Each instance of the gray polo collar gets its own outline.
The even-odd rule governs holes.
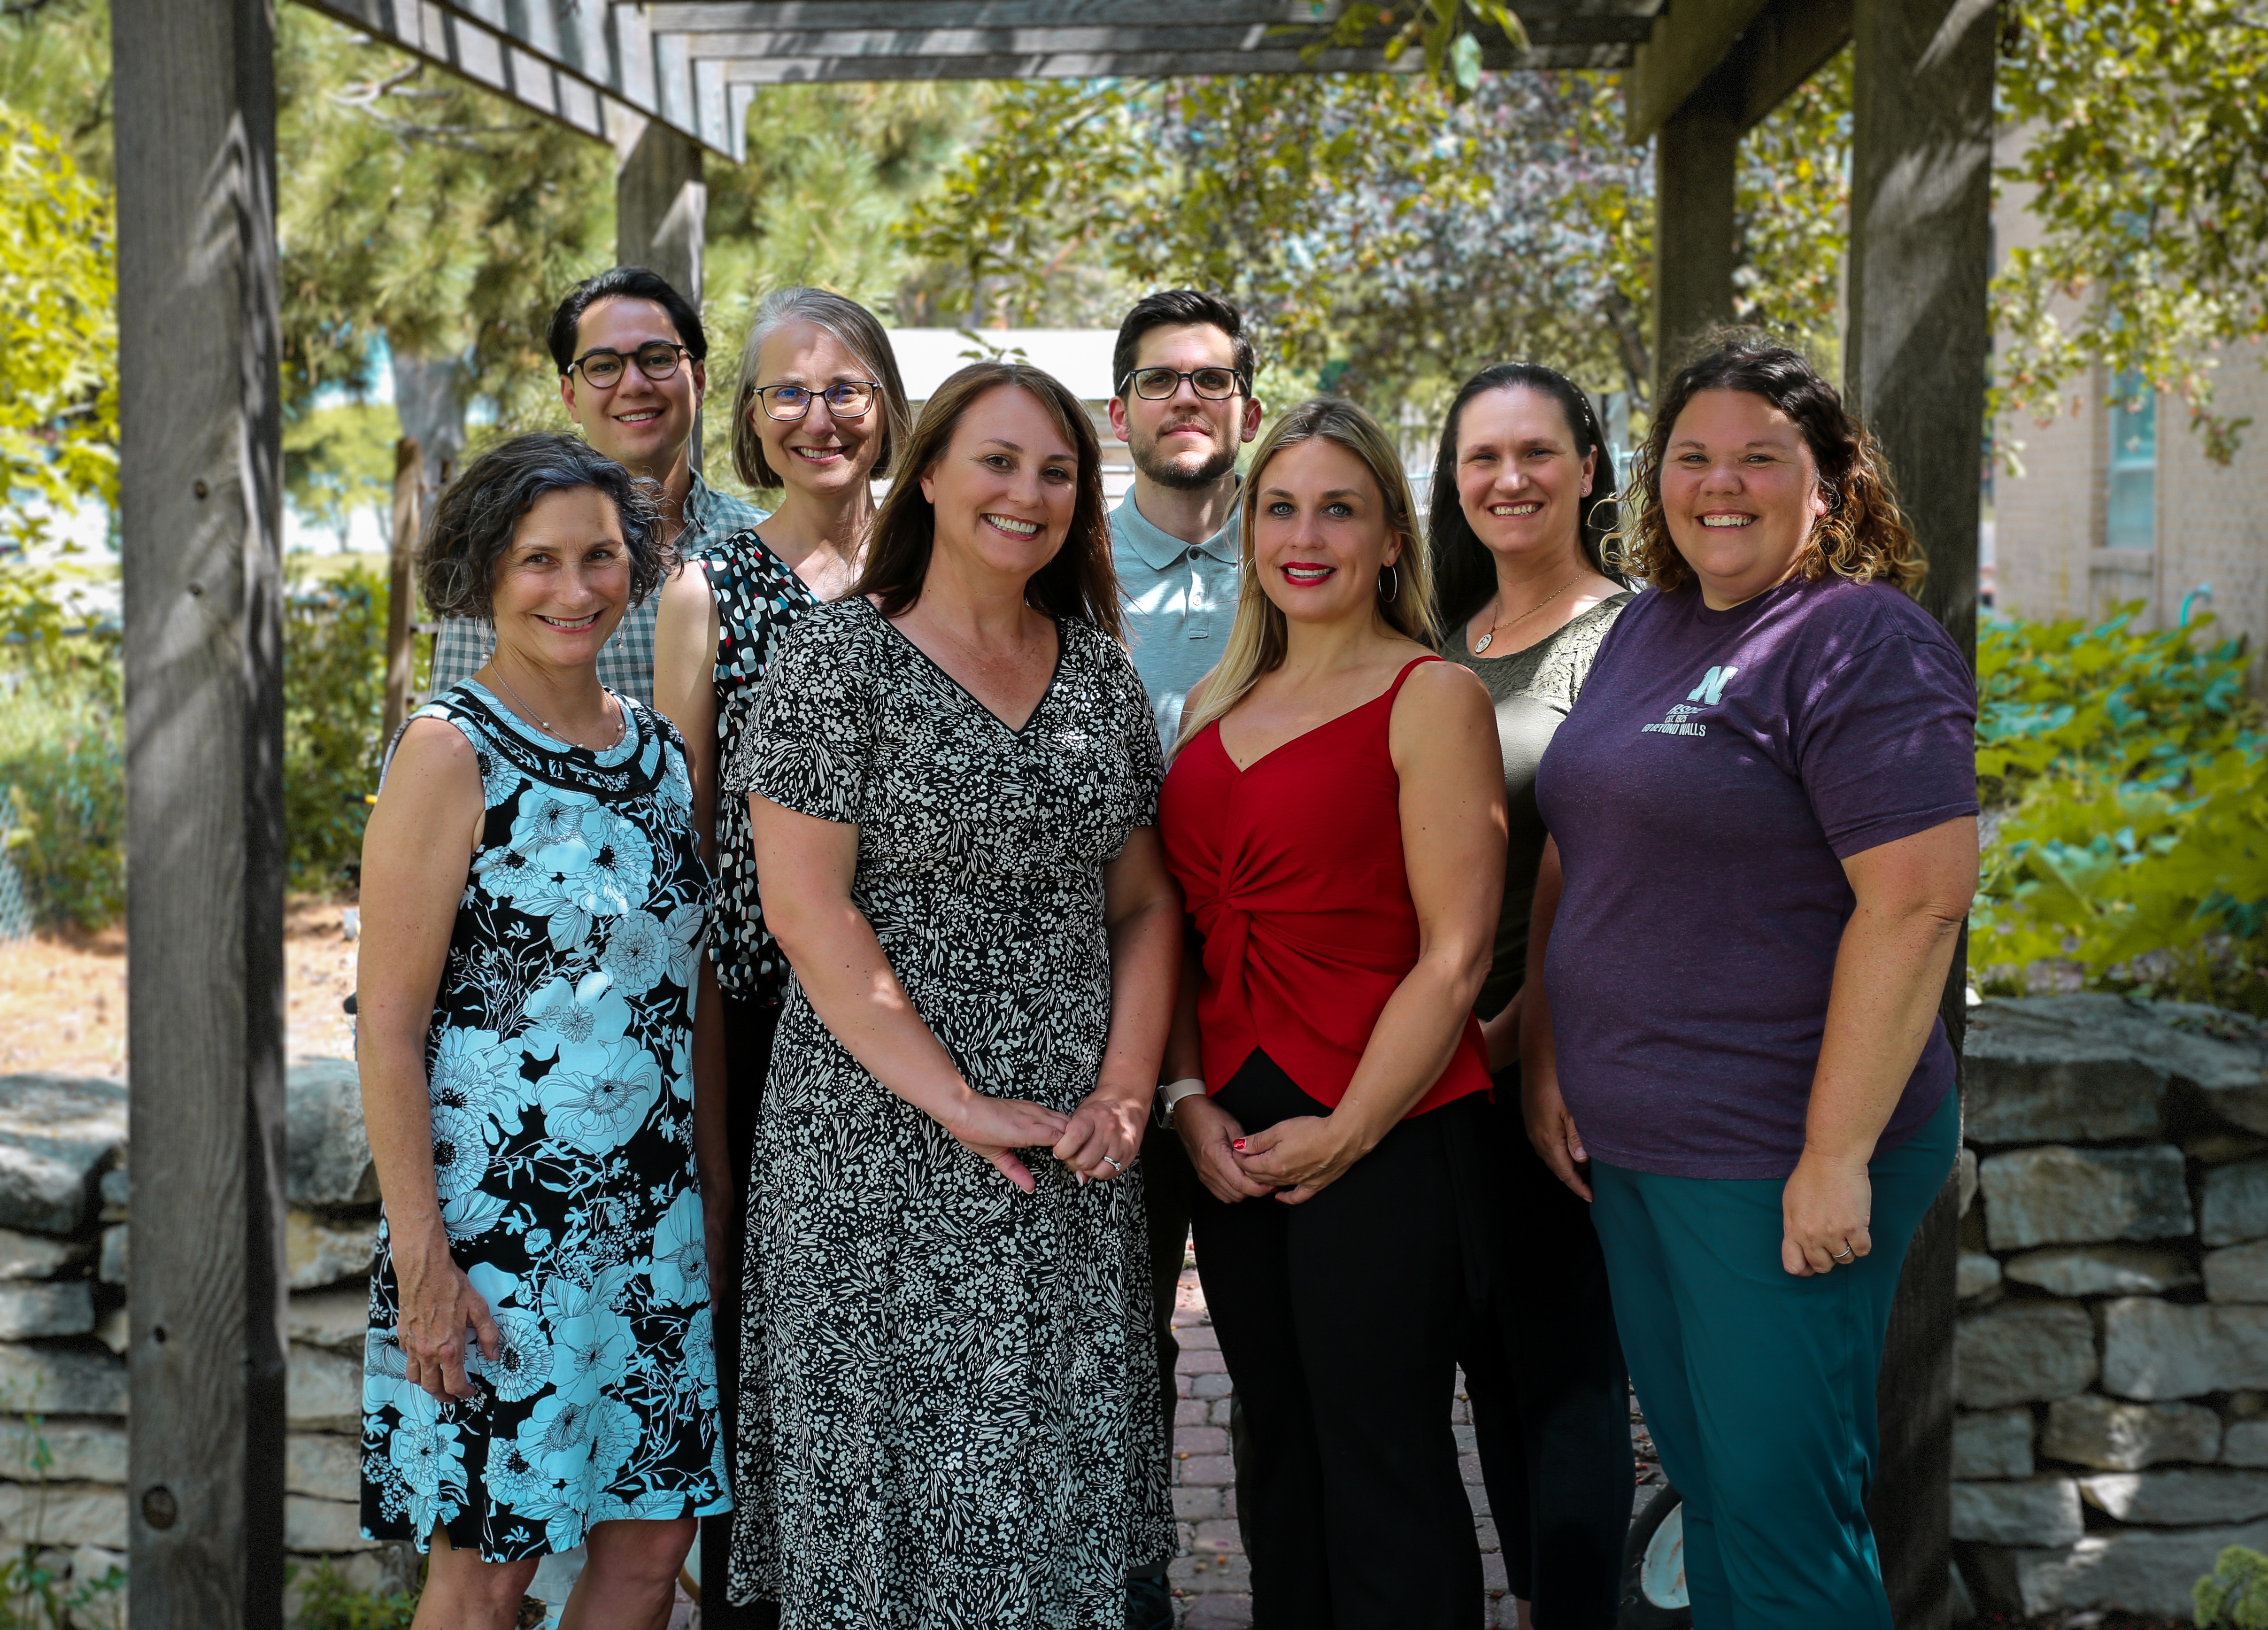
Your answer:
[[[1115,530],[1152,571],[1161,571],[1183,557],[1191,546],[1180,538],[1161,530],[1142,515],[1136,503],[1134,489],[1130,487],[1112,516]],[[1239,559],[1241,491],[1239,506],[1233,506],[1220,530],[1196,548],[1218,561],[1230,564]]]

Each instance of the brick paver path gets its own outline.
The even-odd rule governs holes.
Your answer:
[[[1173,1494],[1181,1551],[1169,1570],[1184,1630],[1247,1630],[1251,1624],[1249,1576],[1236,1524],[1233,1474],[1227,1438],[1230,1385],[1193,1264],[1182,1274],[1173,1321],[1180,1344]],[[1484,1492],[1461,1376],[1452,1419],[1483,1555],[1484,1578],[1489,1598],[1485,1626],[1510,1630],[1517,1623]],[[1652,1448],[1633,1412],[1633,1434],[1641,1463],[1640,1501],[1658,1478]]]

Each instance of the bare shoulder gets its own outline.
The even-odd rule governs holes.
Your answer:
[[[414,717],[406,726],[391,760],[389,774],[409,767],[428,773],[458,765],[477,775],[477,755],[472,742],[463,732],[442,718]]]
[[[1458,663],[1439,660],[1423,663],[1409,673],[1395,708],[1397,719],[1403,713],[1404,702],[1414,702],[1415,707],[1430,715],[1464,713],[1492,717],[1494,704],[1484,682],[1473,671]]]
[[[384,772],[379,807],[414,805],[485,805],[480,755],[465,733],[444,719],[428,716],[414,718],[407,725]]]
[[[706,617],[713,608],[712,590],[703,562],[696,558],[685,560],[665,580],[659,595],[659,615]]]

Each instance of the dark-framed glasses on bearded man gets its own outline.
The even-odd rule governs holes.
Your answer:
[[[1133,370],[1122,383],[1122,391],[1130,385],[1133,393],[1145,400],[1166,400],[1174,395],[1185,380],[1199,397],[1207,400],[1223,400],[1235,394],[1245,383],[1233,368],[1212,366],[1186,372],[1157,365]]]

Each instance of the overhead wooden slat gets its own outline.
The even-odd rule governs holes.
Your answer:
[[[1310,26],[1334,21],[1344,8],[1333,0],[665,0],[644,8],[656,30],[696,33],[812,28],[862,30],[928,27],[1113,26],[1164,28],[1241,24]],[[1514,8],[1526,25],[1587,19],[1652,18],[1663,10],[1663,0],[1528,0]]]
[[[1420,71],[1425,64],[1417,53],[1407,53],[1398,63],[1388,64],[1374,53],[1327,53],[1312,62],[1295,51],[1044,53],[1005,56],[893,56],[727,59],[727,77],[732,84],[758,85],[795,83],[846,83],[893,80],[1141,77],[1331,72]],[[1506,51],[1501,60],[1484,64],[1497,69],[1614,69],[1628,63],[1628,47],[1603,45],[1550,47],[1522,54]]]
[[[1236,53],[1284,59],[1288,65],[1258,71],[1314,71],[1301,54],[1326,44],[1327,31],[1246,23],[1160,28],[1123,25],[867,29],[809,28],[675,33],[695,58],[769,58],[986,57],[1118,55],[1197,59]],[[1535,48],[1609,46],[1628,49],[1646,39],[1652,24],[1644,18],[1538,18],[1527,26]],[[1369,70],[1384,66],[1383,48],[1392,31],[1381,30],[1359,46],[1326,48],[1325,55]],[[1493,66],[1541,66],[1501,37],[1482,34],[1484,59]],[[1197,72],[1198,69],[1166,67],[1152,72]]]
[[[610,105],[640,114],[735,161],[744,157],[746,114],[756,89],[769,85],[920,79],[1159,77],[1189,75],[1333,73],[1418,70],[1423,54],[1411,49],[1387,63],[1393,27],[1371,27],[1357,43],[1332,40],[1345,0],[306,0],[320,11],[593,136],[610,138],[625,127]],[[1492,70],[1626,68],[1666,0],[1527,0],[1517,7],[1532,44],[1523,52],[1491,28],[1480,31],[1483,66]]]

